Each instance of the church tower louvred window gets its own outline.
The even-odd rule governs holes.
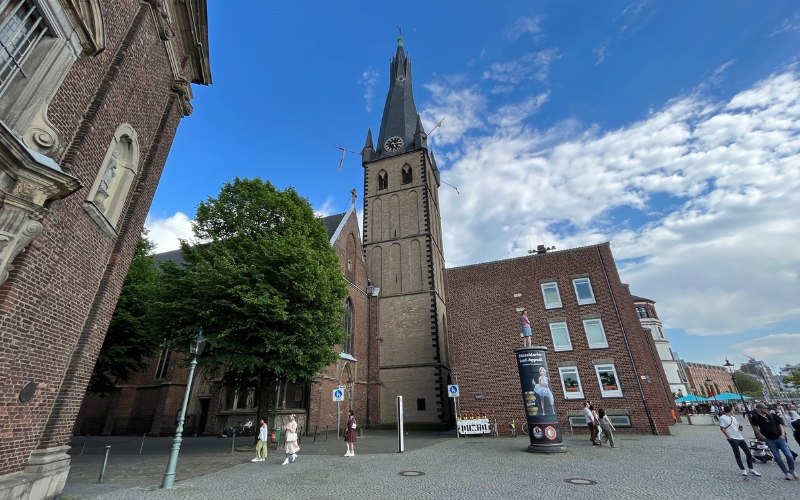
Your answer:
[[[411,167],[409,165],[405,165],[402,170],[402,184],[409,184],[413,182],[413,175]]]
[[[381,171],[378,175],[378,188],[379,190],[388,189],[388,175],[386,171]]]

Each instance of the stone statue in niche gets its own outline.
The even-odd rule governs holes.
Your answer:
[[[109,188],[112,180],[116,175],[115,171],[117,167],[119,153],[116,149],[112,154],[96,192],[93,201],[98,208],[102,211],[105,211],[104,201],[109,197]]]
[[[248,391],[247,395],[245,408],[250,409],[254,407],[255,389],[251,387]]]

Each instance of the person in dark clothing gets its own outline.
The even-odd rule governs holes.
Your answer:
[[[786,439],[785,431],[781,422],[775,415],[771,415],[767,406],[759,402],[756,406],[756,412],[751,419],[751,424],[757,438],[764,441],[771,451],[776,462],[784,474],[787,480],[800,479],[795,469],[795,464],[791,450]],[[778,451],[783,453],[787,463],[785,464]]]

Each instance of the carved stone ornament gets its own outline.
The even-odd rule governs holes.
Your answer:
[[[151,6],[159,36],[161,40],[165,41],[169,40],[175,36],[169,17],[165,3],[165,0],[146,0]]]
[[[100,0],[60,0],[71,23],[75,28],[85,53],[88,55],[93,56],[103,51],[106,47],[106,42],[105,29],[101,4]]]
[[[172,90],[178,94],[182,112],[183,112],[184,116],[189,116],[193,111],[193,106],[190,101],[193,97],[193,95],[190,84],[185,80],[174,80],[171,86]]]
[[[0,284],[4,283],[12,269],[14,260],[43,230],[41,220],[47,212],[45,205],[48,201],[60,199],[79,189],[81,185],[77,179],[61,171],[60,167],[51,159],[27,147],[2,124],[0,124]]]

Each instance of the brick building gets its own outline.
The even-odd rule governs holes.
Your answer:
[[[278,382],[268,390],[276,414],[268,417],[270,428],[282,425],[292,413],[296,414],[299,427],[303,430],[328,427],[333,431],[337,425],[337,404],[333,402],[332,391],[344,385],[345,400],[340,405],[342,426],[346,420],[346,411],[352,408],[358,422],[365,426],[380,421],[380,397],[378,327],[378,290],[369,283],[363,257],[354,197],[348,212],[323,218],[330,242],[339,257],[343,278],[347,281],[350,294],[344,304],[347,313],[342,321],[349,340],[336,348],[340,359],[325,369],[312,384]],[[117,391],[110,397],[86,396],[75,424],[75,434],[130,434],[169,435],[174,434],[188,379],[188,369],[181,365],[182,354],[165,350],[150,360],[148,370],[133,375],[128,383],[117,385]],[[237,427],[250,419],[255,424],[260,417],[255,406],[255,389],[243,393],[222,385],[222,371],[213,372],[200,365],[196,371],[187,412],[184,435],[220,434],[227,427]],[[156,255],[158,261],[172,260],[180,265],[184,263],[179,250]]]
[[[192,112],[190,83],[211,84],[205,0],[164,1],[80,0],[8,0],[0,3],[0,40],[5,51],[0,76],[0,298],[0,497],[49,498],[60,492],[69,469],[68,443],[76,416],[180,120]]]
[[[652,346],[652,336],[643,334],[628,287],[621,282],[608,243],[562,251],[548,251],[542,245],[537,253],[529,256],[449,269],[444,272],[448,297],[448,321],[453,379],[460,387],[459,413],[487,413],[498,420],[500,430],[505,431],[512,420],[523,422],[525,418],[513,348],[521,346],[518,316],[523,307],[528,313],[534,334],[532,344],[546,346],[551,387],[562,428],[586,426],[581,413],[584,401],[589,400],[612,415],[618,428],[629,428],[636,432],[653,432],[669,434],[668,426],[673,423],[671,397],[665,375]]]
[[[713,398],[714,395],[726,392],[737,394],[731,375],[724,366],[687,362],[685,369],[691,393],[702,397]]]

